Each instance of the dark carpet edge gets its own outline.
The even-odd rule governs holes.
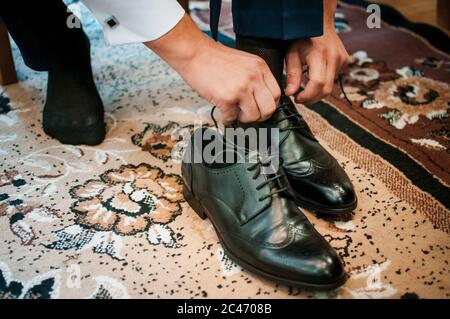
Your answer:
[[[415,185],[422,190],[430,194],[443,205],[450,210],[450,190],[429,172],[418,163],[406,154],[395,147],[379,139],[358,125],[353,122],[326,102],[320,102],[315,104],[305,106],[319,114],[325,119],[334,127],[345,134],[361,146],[370,150],[371,152],[380,156],[404,174]]]

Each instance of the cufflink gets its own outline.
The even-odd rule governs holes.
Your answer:
[[[113,16],[110,17],[105,20],[106,25],[110,26],[108,27],[112,29],[113,29],[117,27],[120,24],[118,20]]]

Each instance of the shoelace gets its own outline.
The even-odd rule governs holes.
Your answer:
[[[306,127],[306,123],[302,117],[298,113],[294,113],[289,115],[285,118],[278,121],[275,123],[277,124],[281,122],[290,118],[297,118],[300,120],[296,123],[301,126],[293,126],[280,129],[282,131],[284,131],[294,129],[305,129]],[[342,77],[341,73],[338,77],[341,90],[346,101],[352,106],[352,103],[346,94],[346,93],[343,87]],[[215,113],[216,106],[212,107],[210,115],[213,121],[215,127],[218,129],[218,123],[214,116],[214,111]],[[288,105],[287,103],[283,103],[279,105],[279,108],[283,107],[287,107]]]
[[[295,112],[281,119],[276,121],[275,124],[278,124],[282,122],[288,120],[290,125],[284,128],[280,128],[280,131],[284,131],[300,129],[306,129],[307,125],[305,121],[299,113]],[[288,108],[289,104],[285,102],[281,104],[277,108],[276,112],[283,111],[283,110]]]
[[[265,164],[261,162],[259,156],[256,156],[256,162],[247,168],[247,171],[255,171],[255,173],[252,177],[255,181],[262,172],[261,169],[262,166],[267,166],[271,163],[269,162]],[[276,182],[279,186],[281,183],[281,178],[284,176],[281,174],[275,174],[260,184],[256,186],[256,190],[260,190],[265,186],[272,182]],[[278,187],[274,189],[268,194],[258,198],[258,201],[262,202],[262,201],[279,193],[286,191],[288,187]],[[217,121],[214,116],[215,105],[211,111],[211,117],[214,123],[215,128],[219,130]],[[281,164],[283,159],[280,158]]]
[[[273,182],[277,184],[276,188],[272,189],[270,193],[265,195],[258,198],[258,201],[262,202],[263,201],[267,198],[271,197],[279,193],[283,192],[287,190],[287,186],[281,187],[281,178],[284,176],[281,174],[274,174],[274,175],[266,180],[260,184],[256,186],[256,190],[259,190]],[[261,171],[261,167],[263,166],[267,166],[267,164],[262,163],[258,157],[256,163],[247,168],[247,171],[255,171],[255,173],[252,178],[256,180],[262,172]]]

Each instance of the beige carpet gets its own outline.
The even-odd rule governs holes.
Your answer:
[[[83,19],[92,43],[95,78],[107,110],[108,132],[104,143],[96,147],[62,145],[46,136],[41,128],[42,103],[45,97],[45,75],[34,72],[25,67],[16,49],[15,56],[21,83],[1,88],[0,147],[0,298],[160,298],[164,297],[189,298],[207,297],[214,298],[351,298],[450,297],[449,235],[439,226],[439,221],[448,218],[448,211],[434,198],[418,189],[400,172],[383,159],[357,144],[332,126],[319,115],[301,106],[299,110],[310,124],[315,134],[345,168],[354,183],[360,203],[351,221],[342,222],[324,221],[307,212],[308,217],[339,252],[351,279],[342,288],[329,292],[302,291],[270,282],[241,269],[224,256],[210,222],[200,220],[183,200],[180,192],[179,157],[183,144],[182,137],[189,133],[195,120],[209,121],[210,106],[189,89],[167,65],[140,45],[109,48],[103,44],[101,32],[86,12]]]

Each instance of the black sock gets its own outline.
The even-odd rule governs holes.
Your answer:
[[[94,82],[91,67],[89,39],[83,34],[83,39],[78,38],[73,40],[70,47],[61,48],[50,59],[47,95],[43,116],[43,126],[46,133],[51,136],[66,144],[82,144],[95,145],[102,142],[105,134],[104,111],[102,102]]]
[[[236,34],[236,49],[237,49],[251,53],[263,58],[271,70],[281,88],[283,88],[282,83],[283,75],[284,61],[286,53],[289,43],[289,41],[272,39],[251,37]]]

